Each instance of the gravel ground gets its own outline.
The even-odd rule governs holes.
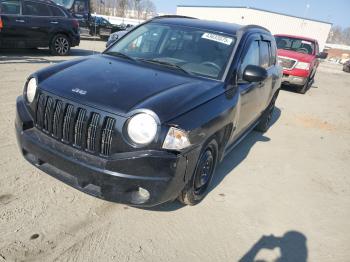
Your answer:
[[[15,99],[20,94],[26,77],[33,71],[61,61],[103,50],[104,41],[82,41],[81,46],[73,49],[71,57],[50,57],[47,50],[20,51],[0,50],[0,239],[0,261],[240,261],[253,261],[254,256],[262,261],[272,261],[281,256],[283,261],[349,261],[350,253],[350,99],[350,75],[341,71],[340,65],[321,63],[313,88],[304,96],[288,90],[280,91],[272,127],[264,135],[253,132],[228,156],[218,168],[212,191],[202,203],[194,207],[184,207],[177,203],[171,203],[152,209],[140,209],[103,201],[84,194],[56,180],[33,167],[22,158],[17,147],[14,133]]]

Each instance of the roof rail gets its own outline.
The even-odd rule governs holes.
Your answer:
[[[257,25],[250,24],[250,25],[243,26],[240,30],[244,31],[248,29],[252,29],[254,28],[263,30],[271,33],[267,28]]]
[[[151,20],[159,19],[168,18],[181,18],[194,19],[198,19],[194,17],[193,17],[178,15],[164,15],[160,16],[157,16],[152,18]]]

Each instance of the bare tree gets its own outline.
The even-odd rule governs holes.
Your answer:
[[[330,31],[328,37],[327,42],[332,43],[336,43],[340,44],[342,41],[342,28],[339,26],[333,26]]]
[[[131,16],[138,19],[146,19],[156,14],[156,8],[154,4],[151,0],[90,0],[92,12],[93,13],[95,12],[102,15],[115,15],[120,17],[124,17]]]
[[[136,15],[136,18],[139,19],[140,19],[141,15],[142,17],[143,7],[142,3],[143,1],[141,0],[133,0],[133,4],[132,7]]]
[[[143,7],[144,11],[143,14],[143,18],[146,19],[151,16],[154,16],[156,13],[156,8],[154,4],[151,0],[144,0],[143,3]]]
[[[125,17],[130,6],[129,0],[118,0],[117,3],[117,16],[124,17]]]
[[[343,32],[343,43],[347,45],[350,45],[350,27],[348,27],[344,29]]]

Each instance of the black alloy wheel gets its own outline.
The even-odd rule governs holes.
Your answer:
[[[52,40],[52,42],[50,48],[51,52],[55,55],[62,56],[68,55],[68,54],[70,50],[70,42],[66,35],[58,34]]]

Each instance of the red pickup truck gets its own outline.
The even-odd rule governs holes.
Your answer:
[[[327,56],[327,53],[319,52],[319,46],[317,40],[298,36],[277,34],[275,37],[278,50],[278,59],[280,64],[283,68],[283,73],[282,84],[291,85],[296,86],[299,93],[305,94],[306,92],[312,85],[317,68],[319,64],[319,58],[324,60]]]

